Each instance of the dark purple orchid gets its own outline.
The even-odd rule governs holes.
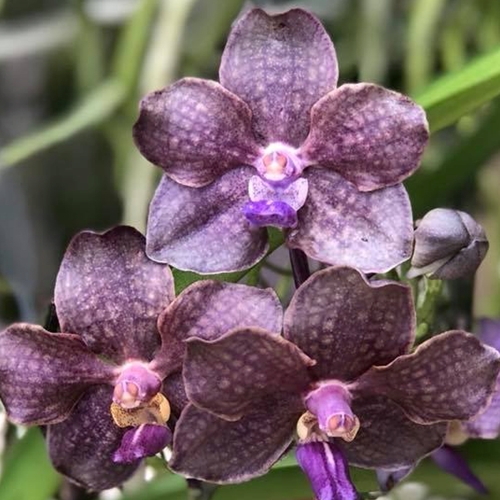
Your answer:
[[[464,430],[468,436],[486,439],[496,439],[500,434],[500,378],[498,378],[493,396],[487,409],[481,415],[469,422],[463,424]],[[488,318],[481,318],[478,324],[478,337],[486,344],[500,352],[500,320]]]
[[[164,89],[147,95],[141,102],[140,116],[134,128],[134,137],[141,154],[166,171],[150,207],[146,253],[155,260],[203,273],[239,270],[250,267],[261,259],[267,251],[267,225],[284,228],[288,247],[301,249],[311,257],[327,263],[351,265],[367,272],[383,272],[408,259],[411,254],[412,232],[411,207],[405,190],[400,183],[417,168],[428,137],[427,123],[422,109],[405,96],[368,83],[343,85],[337,89],[338,67],[334,47],[320,22],[312,15],[298,8],[273,17],[258,9],[252,9],[237,22],[230,33],[219,71],[220,83],[194,78],[185,78]]]
[[[64,257],[56,282],[55,303],[62,333],[50,333],[37,325],[15,324],[0,333],[0,395],[10,419],[16,423],[30,425],[47,425],[46,439],[50,457],[56,469],[75,482],[89,489],[100,490],[119,485],[135,471],[143,457],[156,454],[171,441],[171,432],[167,426],[170,410],[177,416],[186,403],[180,370],[185,351],[184,338],[214,339],[233,328],[256,325],[278,333],[281,329],[280,304],[274,292],[240,285],[203,280],[186,289],[175,301],[172,275],[168,267],[151,261],[146,257],[144,237],[132,228],[120,227],[101,235],[89,232],[80,233],[71,243]]]
[[[184,410],[177,424],[171,466],[175,471],[210,482],[237,482],[265,473],[286,451],[294,439],[299,440],[298,460],[311,479],[317,498],[355,498],[339,455],[344,455],[351,464],[362,467],[395,470],[410,466],[442,444],[449,420],[473,418],[488,403],[500,368],[500,355],[493,349],[484,345],[473,335],[460,331],[450,331],[433,338],[408,355],[415,333],[415,316],[410,289],[406,285],[387,281],[368,282],[358,271],[343,266],[317,272],[299,288],[285,314],[283,339],[259,328],[237,329],[214,341],[189,339],[183,372],[187,395],[191,402]],[[335,477],[334,487],[324,488]]]

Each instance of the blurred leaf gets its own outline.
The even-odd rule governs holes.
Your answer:
[[[77,133],[99,123],[112,114],[122,102],[125,96],[124,88],[118,81],[108,80],[90,93],[65,116],[28,135],[14,141],[0,150],[0,171],[8,167],[18,163],[36,153],[65,140]]]
[[[114,57],[112,71],[114,75],[121,83],[124,87],[127,93],[131,92],[136,86],[138,80],[141,75],[141,68],[143,61],[143,57],[149,37],[150,31],[149,27],[154,18],[157,8],[158,0],[142,0],[140,6],[122,32],[117,47]]]
[[[471,180],[474,181],[476,172],[500,147],[499,139],[500,121],[500,100],[495,102],[492,108],[477,130],[468,137],[462,139],[455,148],[450,151],[438,168],[432,171],[420,170],[405,183],[410,195],[415,216],[419,217],[437,205],[446,205],[464,189],[470,190]],[[500,75],[500,65],[498,69]]]
[[[6,457],[3,473],[0,482],[0,499],[5,500],[45,500],[55,493],[60,483],[60,477],[52,467],[47,456],[45,444],[42,434],[38,428],[31,428],[9,451]]]
[[[248,270],[230,273],[224,273],[213,275],[202,275],[188,271],[183,271],[176,269],[173,270],[176,292],[177,295],[182,292],[186,287],[199,280],[208,279],[231,282],[237,282],[254,269],[253,267]],[[273,228],[268,228],[269,242],[269,250],[267,256],[275,250],[284,242],[282,232]],[[256,266],[260,266],[259,262]]]
[[[407,33],[407,55],[405,59],[405,68],[406,86],[407,92],[412,93],[419,90],[431,80],[435,59],[434,51],[429,49],[433,46],[435,40],[443,10],[446,4],[446,0],[414,0],[410,5],[409,23]]]
[[[474,60],[458,71],[441,77],[420,93],[416,95],[415,99],[426,111],[432,133],[454,123],[459,118],[476,109],[496,96],[500,94],[500,48],[495,51]]]

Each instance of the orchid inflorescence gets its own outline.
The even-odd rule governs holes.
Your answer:
[[[408,97],[369,83],[337,85],[338,67],[334,47],[322,25],[311,13],[296,9],[275,16],[254,8],[238,19],[229,36],[220,67],[220,83],[188,77],[143,98],[133,136],[141,153],[165,172],[151,204],[146,238],[131,227],[116,227],[102,234],[85,231],[75,236],[67,249],[56,280],[54,302],[59,324],[57,333],[25,322],[14,324],[0,334],[0,396],[12,423],[45,426],[47,449],[54,467],[76,484],[95,492],[120,485],[134,473],[143,459],[170,447],[169,469],[186,477],[219,484],[242,482],[264,474],[292,448],[318,500],[358,499],[347,465],[376,469],[382,488],[409,473],[425,455],[446,456],[452,428],[472,437],[496,437],[500,430],[498,323],[483,321],[481,337],[456,329],[424,339],[418,337],[414,295],[409,280],[452,279],[475,273],[489,246],[483,230],[467,213],[446,209],[433,210],[421,220],[414,234],[410,202],[401,182],[417,169],[429,135],[424,111]],[[283,231],[285,244],[303,260],[309,257],[326,265],[300,284],[285,311],[274,290],[208,279],[196,281],[176,296],[171,267],[203,274],[249,270],[267,256],[269,225]],[[396,282],[384,275],[411,258],[411,269],[399,267]]]

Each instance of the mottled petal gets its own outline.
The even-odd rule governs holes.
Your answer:
[[[350,478],[348,464],[342,453],[333,443],[321,442],[311,442],[297,445],[296,456],[299,465],[309,478],[316,500],[357,500],[359,497]]]
[[[213,342],[192,338],[187,341],[187,351],[184,366],[184,377],[188,398],[199,407],[228,419],[234,421],[253,408],[258,401],[270,394],[282,393],[282,398],[289,399],[294,395],[300,395],[309,384],[308,368],[313,362],[302,353],[296,346],[280,337],[258,328],[247,328],[233,331]]]
[[[200,187],[210,183],[229,170],[242,164],[252,164],[259,154],[260,149],[254,138],[251,127],[251,112],[248,106],[241,100],[216,82],[193,78],[185,78],[162,90],[150,93],[141,100],[140,114],[133,131],[136,144],[142,154],[151,162],[162,167],[171,178],[185,186]]]
[[[303,173],[309,184],[309,193],[305,204],[298,213],[299,220],[296,228],[290,230],[287,235],[287,243],[289,247],[301,249],[312,258],[330,264],[342,264],[356,267],[367,273],[385,272],[410,258],[412,250],[413,230],[411,207],[406,191],[402,185],[395,186],[368,193],[362,193],[336,173],[317,167],[308,169]]]
[[[203,274],[235,271],[249,268],[258,262],[267,252],[267,230],[251,225],[244,216],[243,207],[248,198],[248,183],[253,170],[249,167],[232,170],[210,185],[202,188],[191,188],[180,185],[165,176],[158,187],[150,206],[147,235],[147,254],[155,261],[168,263],[179,269],[193,271]]]
[[[319,164],[340,174],[362,191],[370,191],[400,183],[417,169],[429,135],[427,123],[423,109],[406,96],[383,88],[373,84],[362,83],[344,85],[327,95],[314,105],[311,112],[311,131],[301,150],[304,157],[312,164]]]
[[[401,356],[385,367],[374,367],[357,381],[356,390],[364,394],[382,394],[397,403],[414,422],[425,424],[446,420],[467,420],[477,415],[480,411],[485,409],[493,393],[500,368],[500,354],[492,348],[484,345],[474,336],[462,331],[450,331],[432,338],[419,346],[413,354]]]
[[[413,341],[415,326],[415,316],[412,299],[411,290],[405,285],[396,282],[380,281],[367,282],[361,273],[348,267],[337,267],[323,270],[316,273],[297,290],[285,314],[284,327],[284,336],[300,348],[317,363],[313,369],[318,379],[338,379],[346,382],[353,380],[375,364],[387,364],[398,356],[407,352]]]
[[[480,494],[488,494],[488,490],[479,478],[474,473],[470,468],[465,459],[459,454],[457,450],[449,446],[445,445],[432,453],[431,458],[438,466],[446,472],[456,477],[472,488]]]
[[[0,395],[10,420],[20,424],[40,425],[58,422],[66,418],[83,393],[93,384],[113,381],[113,367],[104,363],[86,347],[79,336],[70,334],[58,334],[50,333],[38,326],[26,324],[14,324],[0,334]]]
[[[223,85],[247,102],[252,110],[256,136],[264,143],[283,141],[295,146],[299,145],[307,136],[310,123],[309,111],[316,101],[336,86],[338,71],[336,56],[332,43],[319,20],[309,13],[297,8],[280,15],[272,16],[259,9],[254,9],[239,20],[231,32],[223,55],[220,70],[220,80]]]
[[[345,451],[349,464],[365,468],[398,469],[412,466],[422,458],[441,446],[443,443],[447,427],[447,423],[441,423],[430,425],[420,425],[408,419],[398,406],[387,398],[378,397],[361,398],[353,402],[353,410],[360,420],[361,424],[359,431],[354,440],[348,443],[338,439],[334,442]]]
[[[271,397],[261,401],[253,407],[251,411],[238,421],[230,422],[198,409],[193,405],[189,405],[183,412],[177,424],[174,439],[173,455],[168,465],[173,471],[187,476],[214,483],[238,483],[266,473],[274,463],[280,459],[292,442],[295,427],[300,414],[296,400],[290,407],[290,401],[276,399]]]
[[[181,371],[178,371],[168,376],[164,381],[162,391],[170,404],[172,413],[175,418],[178,418],[181,412],[189,402],[185,390],[184,383]]]
[[[185,349],[185,340],[191,337],[195,337],[206,340],[214,340],[236,328],[251,327],[256,326],[272,332],[280,333],[282,328],[282,306],[275,292],[271,289],[260,289],[246,285],[207,280],[195,283],[182,292],[179,296],[160,316],[158,325],[162,339],[162,346],[152,364],[153,369],[165,375],[179,369],[182,365]]]
[[[122,226],[113,229],[101,235],[91,232],[80,232],[71,242],[66,252],[58,274],[55,289],[55,304],[62,331],[78,333],[92,350],[117,362],[122,362],[130,358],[150,359],[161,342],[156,327],[157,316],[174,298],[173,277],[167,266],[150,261],[145,254],[145,241],[143,236],[133,228]]]
[[[120,446],[123,435],[125,431],[114,424],[109,411],[112,395],[112,388],[104,386],[99,386],[86,394],[77,405],[69,418],[61,423],[49,426],[47,432],[47,442],[50,458],[56,470],[87,489],[98,491],[118,486],[130,477],[137,468],[139,462],[132,464],[118,464],[112,461],[113,454]]]
[[[462,424],[466,433],[471,437],[486,439],[496,439],[500,433],[500,379],[497,378],[497,380],[493,396],[486,410],[477,417],[472,420]]]
[[[120,446],[113,454],[113,462],[124,464],[138,462],[136,461],[149,456],[154,456],[165,448],[172,441],[172,433],[168,427],[161,425],[147,424],[143,424],[138,427],[127,430],[123,436]]]
[[[498,351],[500,351],[500,319],[482,318],[478,320],[478,336],[482,342],[494,348]]]

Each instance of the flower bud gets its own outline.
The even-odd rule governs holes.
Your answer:
[[[413,278],[424,274],[433,279],[456,279],[474,274],[485,256],[488,248],[488,241],[483,228],[467,213],[457,210],[438,208],[427,213],[417,225],[415,233],[415,248],[411,262],[412,266],[407,276]]]

